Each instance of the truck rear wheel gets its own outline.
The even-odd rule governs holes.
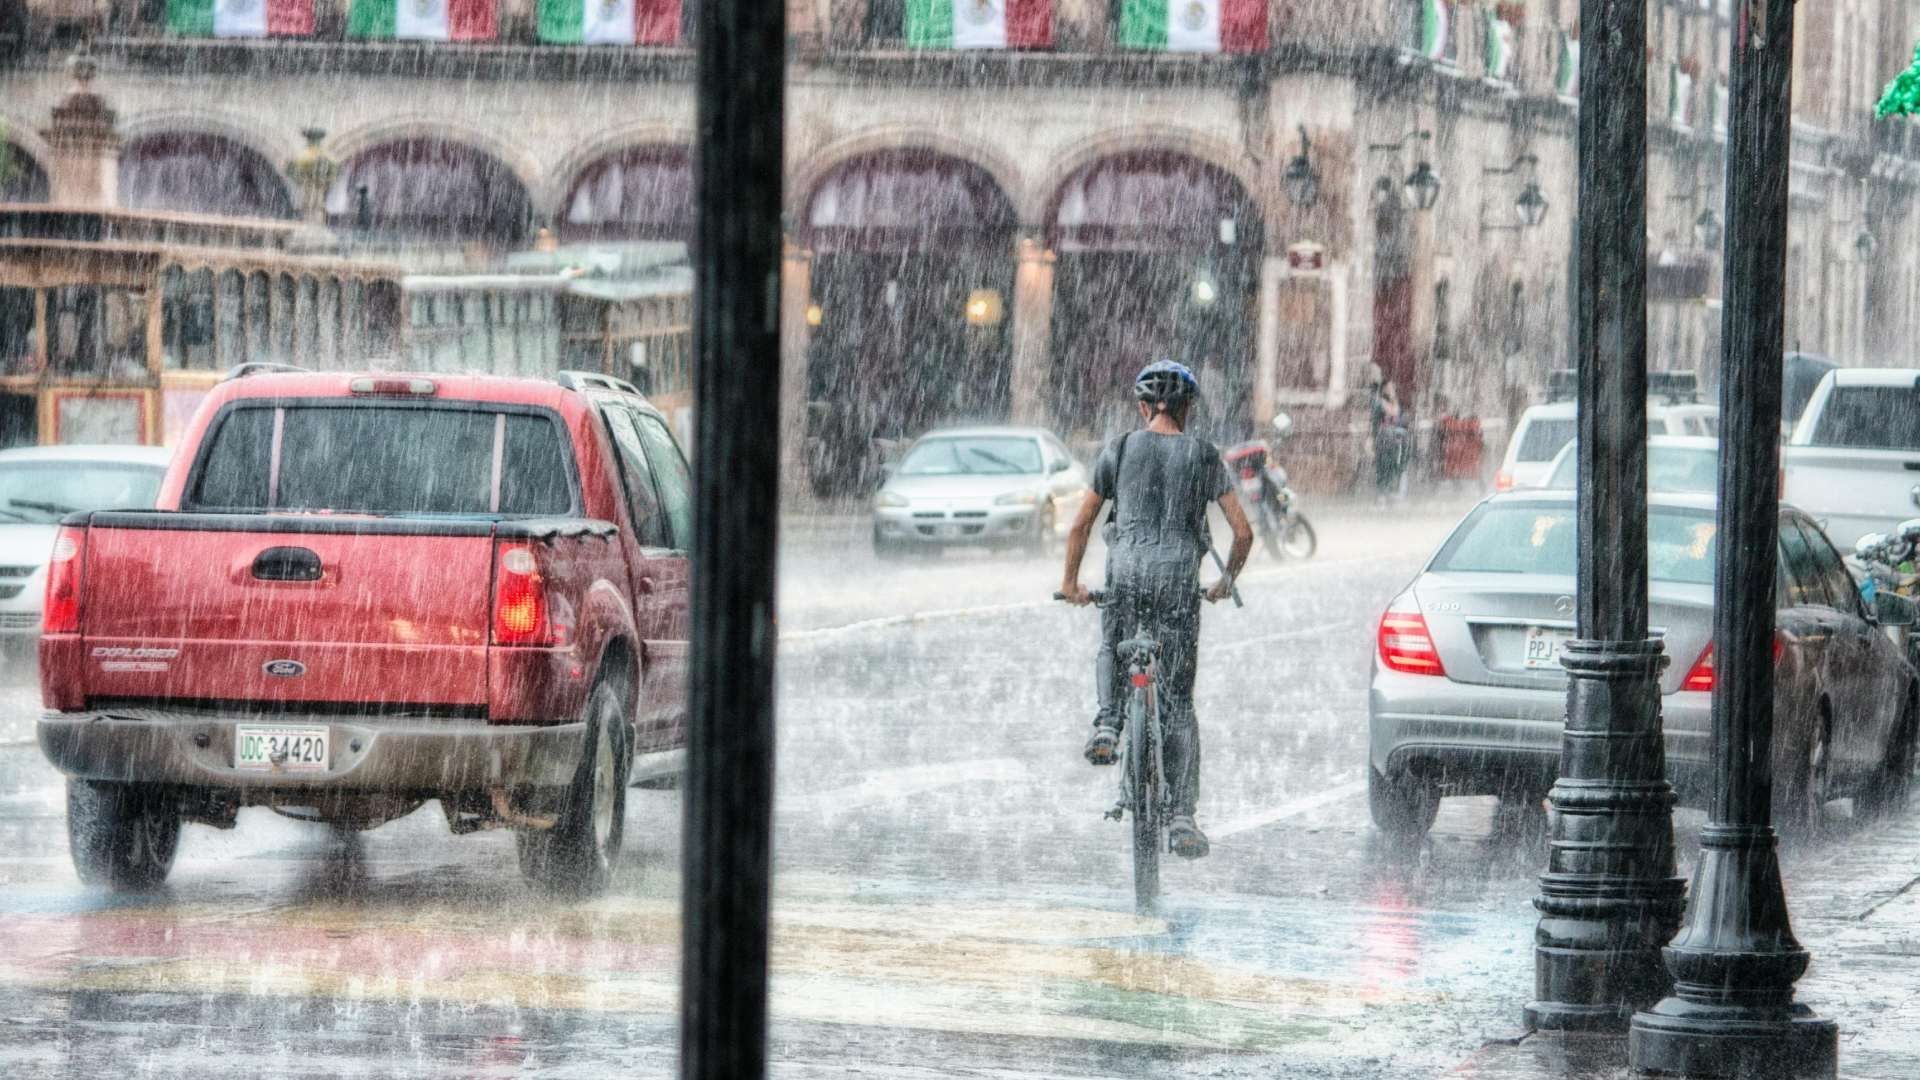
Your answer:
[[[177,851],[181,822],[178,811],[158,792],[133,784],[74,779],[67,782],[68,830],[72,862],[83,883],[120,890],[147,889],[163,883],[169,873]]]
[[[586,711],[587,739],[582,759],[564,799],[557,822],[551,830],[519,832],[517,836],[519,863],[524,876],[550,892],[588,897],[605,891],[623,841],[625,804],[628,771],[626,697],[617,681],[601,680],[590,696]]]

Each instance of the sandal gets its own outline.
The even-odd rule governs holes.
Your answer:
[[[1196,859],[1206,856],[1210,850],[1209,841],[1199,829],[1192,816],[1180,815],[1172,818],[1169,827],[1169,847],[1172,853],[1186,859]]]
[[[1114,728],[1097,725],[1085,743],[1084,754],[1089,763],[1098,766],[1109,766],[1114,764],[1117,757],[1118,733]]]

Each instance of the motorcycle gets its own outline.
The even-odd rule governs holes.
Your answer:
[[[1861,594],[1869,611],[1877,609],[1877,593],[1886,592],[1920,604],[1920,517],[1902,522],[1891,534],[1871,533],[1861,537],[1856,543],[1849,561],[1857,577]],[[1890,636],[1904,640],[1910,661],[1920,668],[1920,634],[1915,634],[1910,626],[1889,628]]]
[[[1272,460],[1274,448],[1291,433],[1291,418],[1282,412],[1273,419],[1273,445],[1262,439],[1250,440],[1226,449],[1223,456],[1236,481],[1242,503],[1267,552],[1274,558],[1308,559],[1316,552],[1317,540],[1313,527],[1301,510],[1299,496],[1289,487],[1287,471]]]

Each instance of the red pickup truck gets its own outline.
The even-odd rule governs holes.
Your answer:
[[[560,892],[602,889],[621,845],[626,786],[677,772],[683,755],[691,495],[688,466],[663,417],[627,384],[595,374],[563,373],[554,381],[436,374],[252,373],[239,369],[204,400],[170,465],[155,510],[76,514],[62,523],[50,569],[40,653],[44,713],[37,734],[46,757],[67,776],[70,849],[82,879],[118,888],[151,887],[169,873],[183,821],[231,828],[241,806],[262,806],[343,829],[368,829],[438,799],[453,832],[514,828],[525,875]]]

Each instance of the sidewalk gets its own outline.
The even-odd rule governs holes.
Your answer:
[[[1920,1075],[1920,1041],[1912,1037],[1920,1023],[1920,899],[1920,807],[1895,822],[1857,829],[1848,821],[1837,822],[1838,838],[1816,853],[1782,853],[1794,933],[1813,957],[1809,972],[1797,985],[1797,999],[1820,1016],[1837,1022],[1840,1029],[1839,1076],[1848,1080],[1907,1080]],[[1625,1080],[1636,1075],[1628,1069],[1625,1036],[1522,1035],[1517,1020],[1514,1038],[1493,1040],[1447,1075],[1478,1080]],[[1525,988],[1516,988],[1514,1008],[1517,1014]]]

